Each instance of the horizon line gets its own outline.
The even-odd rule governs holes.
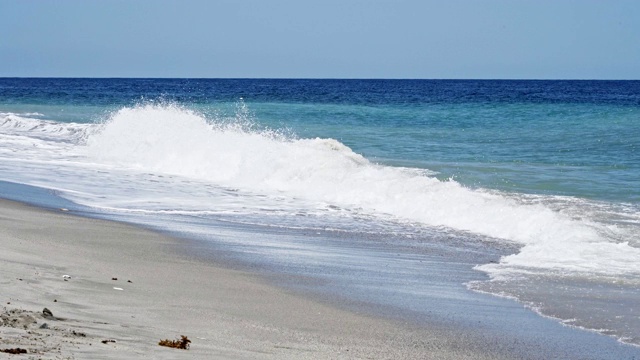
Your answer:
[[[94,77],[86,76],[0,76],[0,79],[100,79],[143,80],[157,79],[174,80],[247,80],[388,80],[443,81],[640,81],[640,79],[619,79],[597,78],[496,78],[390,78],[356,77],[350,78],[328,77],[232,77],[136,77],[114,76],[98,76]]]

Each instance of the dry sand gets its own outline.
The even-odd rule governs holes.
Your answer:
[[[405,324],[356,314],[329,306],[267,284],[254,274],[229,269],[177,255],[175,250],[181,240],[124,224],[75,216],[68,213],[35,208],[5,200],[0,202],[0,350],[20,348],[29,352],[22,355],[0,354],[0,358],[87,359],[171,359],[184,358],[213,359],[329,359],[350,358],[400,359],[497,359],[499,354],[486,352],[482,345],[456,335],[433,329],[415,328]],[[160,339],[176,339],[185,334],[192,342],[189,351],[158,346]],[[42,315],[43,308],[49,309],[54,317]]]

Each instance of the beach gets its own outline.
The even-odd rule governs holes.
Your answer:
[[[640,360],[640,53],[638,49],[640,2],[565,1],[549,6],[540,2],[462,1],[314,1],[42,2],[0,1],[0,99],[0,359],[397,359]]]
[[[640,249],[636,149],[638,82],[520,81],[185,79],[0,79],[0,196],[1,200],[0,253],[2,322],[0,350],[24,349],[37,358],[171,358],[189,356],[197,358],[550,359],[639,359]],[[160,340],[178,341],[183,335],[191,341],[189,350],[160,347]]]
[[[422,359],[497,359],[503,355],[487,350],[484,354],[473,341],[388,320],[374,318],[334,308],[266,284],[253,274],[224,268],[181,256],[176,249],[180,240],[121,223],[78,217],[62,211],[40,209],[10,201],[0,200],[0,271],[2,275],[2,314],[8,320],[0,329],[0,349],[22,348],[33,358],[111,359],[166,358],[285,359],[387,358]],[[192,340],[189,351],[158,346],[160,339],[178,340],[182,334]],[[45,307],[51,311],[53,318],[41,315]]]

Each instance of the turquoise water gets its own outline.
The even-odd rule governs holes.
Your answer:
[[[628,343],[640,344],[640,308],[640,180],[640,81],[523,81],[136,79],[0,79],[0,195],[48,206],[56,201],[37,195],[51,192],[64,199],[63,206],[145,225],[199,239],[247,264],[283,273],[302,274],[332,284],[316,289],[423,315],[432,313],[423,300],[435,286],[426,265],[442,270],[443,295],[477,301],[467,288],[517,299],[537,312],[576,327],[592,329]],[[47,191],[23,190],[33,186]]]
[[[415,106],[356,106],[313,104],[248,104],[254,116],[270,126],[291,128],[300,137],[318,136],[338,139],[359,153],[374,161],[386,164],[423,168],[439,172],[439,178],[453,178],[466,185],[519,192],[575,196],[606,200],[638,202],[640,198],[640,187],[636,184],[640,176],[640,109],[636,107],[583,104],[431,104]]]
[[[239,107],[255,126],[283,130],[299,137],[323,137],[336,139],[375,162],[428,169],[439,173],[438,178],[452,178],[469,186],[538,194],[552,194],[637,203],[640,199],[640,149],[640,111],[638,82],[502,81],[400,81],[284,80],[202,80],[34,79],[23,81],[5,79],[0,82],[0,103],[4,112],[42,114],[48,119],[65,122],[96,122],[106,119],[109,113],[123,107],[150,101],[173,102],[201,112],[215,119],[235,117]]]

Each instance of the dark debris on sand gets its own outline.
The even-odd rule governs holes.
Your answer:
[[[27,350],[20,348],[15,348],[11,349],[0,349],[0,352],[11,354],[26,354],[27,352]]]
[[[181,335],[181,339],[179,340],[167,340],[169,339],[161,340],[158,344],[158,345],[163,346],[174,348],[183,349],[189,349],[189,345],[192,341],[187,338],[187,336]]]

